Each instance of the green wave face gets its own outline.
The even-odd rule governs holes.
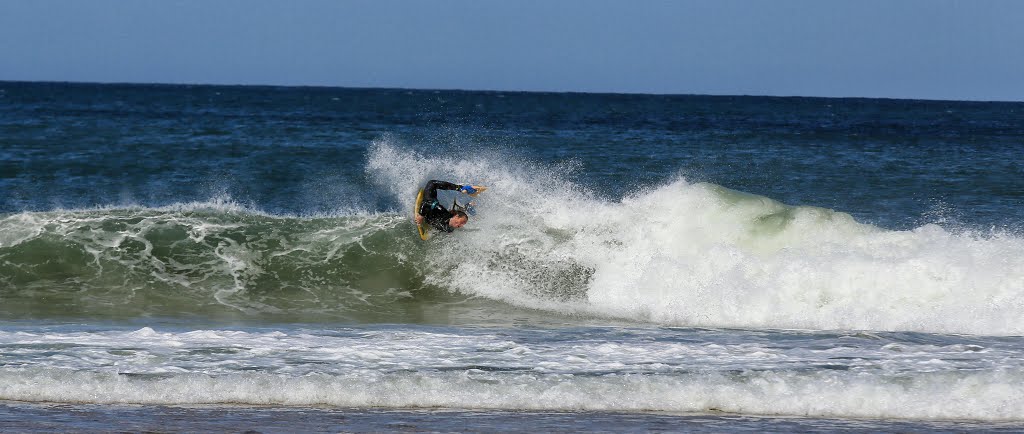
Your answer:
[[[236,318],[269,317],[280,320],[429,321],[430,310],[423,307],[462,299],[424,283],[425,247],[412,235],[412,226],[398,215],[380,215],[319,218],[278,217],[243,211],[123,209],[15,214],[0,218],[0,313],[7,318],[83,316],[87,317],[194,316],[206,318]]]

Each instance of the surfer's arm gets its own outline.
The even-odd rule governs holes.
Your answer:
[[[458,190],[463,186],[448,182],[436,180],[430,180],[424,188],[424,199],[423,203],[426,204],[437,199],[437,190]]]
[[[444,190],[456,190],[461,189],[462,185],[452,183],[444,181],[435,180],[431,180],[426,184],[425,191],[428,193],[435,191],[439,189]]]

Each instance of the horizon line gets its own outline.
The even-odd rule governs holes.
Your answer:
[[[634,96],[687,97],[733,97],[756,98],[801,99],[851,99],[905,101],[973,103],[1024,103],[1024,100],[952,99],[864,96],[781,95],[765,94],[725,94],[703,93],[674,93],[591,91],[565,90],[561,91],[547,90],[448,88],[443,87],[433,88],[370,86],[363,87],[357,86],[307,84],[277,84],[186,82],[103,81],[51,80],[34,80],[0,79],[0,83],[63,84],[79,85],[166,86],[230,87],[295,88],[366,90],[434,91],[460,92],[501,93],[566,94],[607,95]]]

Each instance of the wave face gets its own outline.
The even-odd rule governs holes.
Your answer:
[[[1011,233],[956,232],[931,224],[907,231],[890,231],[857,222],[847,214],[821,208],[787,206],[771,199],[681,179],[658,186],[640,186],[620,200],[605,199],[565,179],[563,170],[494,155],[452,158],[427,157],[382,139],[370,148],[365,174],[378,191],[401,207],[392,212],[358,212],[322,217],[273,216],[223,200],[155,208],[137,207],[7,214],[0,219],[0,291],[5,301],[0,309],[9,317],[190,315],[348,320],[378,322],[418,322],[441,306],[465,304],[501,309],[527,308],[570,317],[600,317],[673,326],[803,329],[850,329],[1004,335],[1024,335],[1024,238]],[[490,185],[467,229],[420,243],[409,218],[416,189],[431,177]],[[451,322],[451,310],[434,319]]]
[[[405,220],[393,215],[371,215],[324,218],[278,217],[255,212],[225,201],[153,209],[139,208],[14,214],[0,220],[4,239],[0,239],[0,291],[7,302],[0,308],[10,317],[61,315],[118,316],[175,315],[293,317],[299,314],[313,318],[375,321],[377,315],[393,319],[415,315],[403,310],[415,289],[420,300],[430,295],[424,290],[416,252],[423,249],[406,236]]]

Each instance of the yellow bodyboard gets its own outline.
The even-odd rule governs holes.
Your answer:
[[[430,233],[429,233],[425,223],[423,224],[417,224],[417,228],[419,235],[422,240],[428,240],[430,237]],[[414,213],[414,217],[418,215],[422,202],[424,194],[424,190],[420,189],[415,202]]]

